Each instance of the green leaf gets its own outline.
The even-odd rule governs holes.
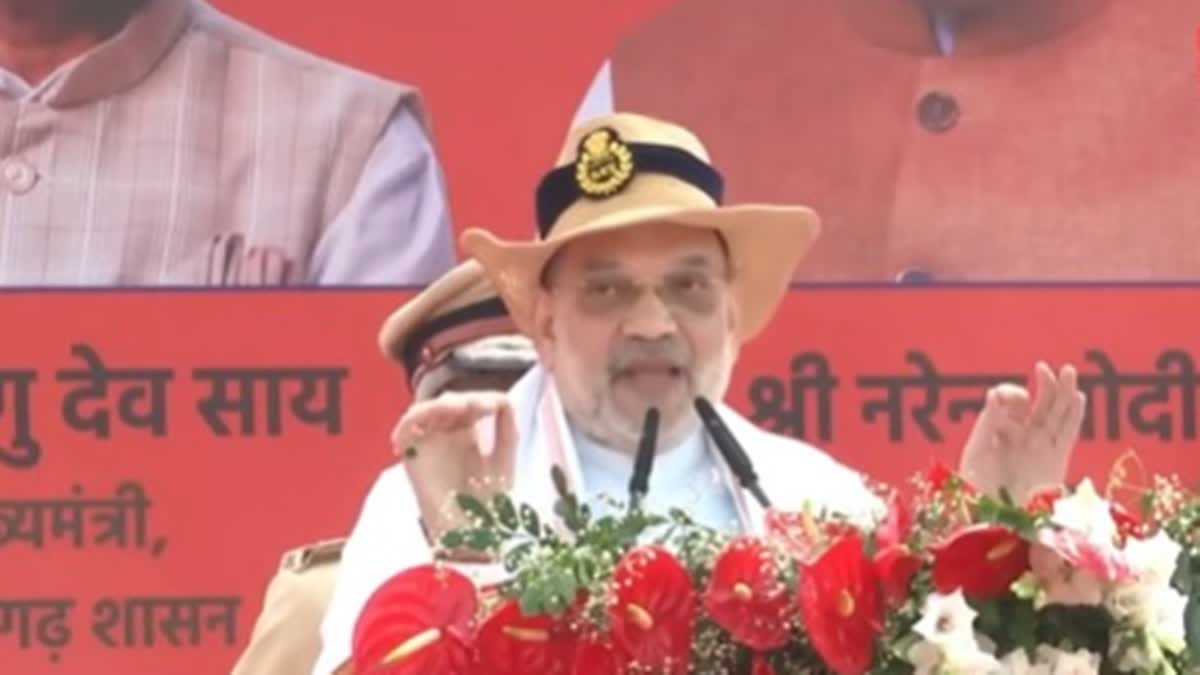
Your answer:
[[[911,649],[921,641],[921,637],[915,633],[909,633],[894,642],[890,647],[891,652],[899,659],[908,662]]]
[[[504,568],[510,573],[518,571],[522,564],[532,551],[534,542],[528,541],[515,546],[506,553],[504,559]]]
[[[671,519],[675,522],[685,525],[690,525],[694,524],[694,521],[688,513],[681,509],[673,506],[668,512]]]
[[[580,532],[585,527],[586,523],[581,513],[580,504],[573,494],[568,494],[556,502],[554,509],[555,512],[571,532],[576,533]]]
[[[618,522],[616,517],[612,515],[606,515],[597,519],[592,525],[592,530],[602,537],[612,537],[618,528]]]
[[[981,629],[986,633],[999,627],[1002,621],[1001,611],[999,605],[994,602],[980,602],[976,607],[978,614],[977,620]]]
[[[1019,507],[1011,504],[1006,504],[992,497],[986,495],[978,499],[977,506],[977,513],[980,521],[1007,526],[1023,536],[1030,538],[1034,536],[1037,522],[1036,518]]]
[[[1184,618],[1186,642],[1188,651],[1192,654],[1200,654],[1200,592],[1194,589],[1185,608]]]
[[[551,478],[556,491],[560,498],[565,498],[571,495],[566,477],[561,467],[556,464],[551,467]]]
[[[544,614],[545,596],[544,588],[534,582],[525,586],[520,596],[519,601],[521,611],[524,615],[529,616]]]
[[[548,579],[548,595],[546,605],[551,614],[561,614],[574,598],[578,588],[574,575],[566,567],[559,567]]]
[[[1139,499],[1139,507],[1141,511],[1140,519],[1144,521],[1148,521],[1152,520],[1155,497],[1153,491],[1147,490],[1142,493]]]
[[[617,524],[614,532],[619,546],[625,548],[635,545],[647,531],[668,522],[661,517],[641,512],[633,512],[628,514]]]
[[[442,535],[440,540],[441,546],[447,549],[457,549],[462,547],[465,542],[465,536],[462,530],[450,530]]]
[[[541,526],[540,519],[535,509],[527,504],[521,504],[519,511],[521,524],[525,531],[532,536],[537,537],[541,530]]]
[[[467,548],[477,551],[487,551],[495,548],[499,545],[500,541],[494,530],[483,528],[476,528],[466,531],[465,536],[464,543]]]
[[[490,527],[494,525],[494,519],[491,513],[483,502],[471,495],[463,493],[457,493],[455,497],[456,504],[462,512],[475,520],[477,525],[483,527]]]
[[[576,551],[576,558],[574,562],[574,570],[577,581],[582,585],[586,585],[597,579],[598,573],[598,567],[596,559],[588,547],[585,546]]]
[[[1181,551],[1176,563],[1175,571],[1171,580],[1172,585],[1182,594],[1190,596],[1196,591],[1200,591],[1200,585],[1193,569],[1191,557],[1186,548]]]
[[[500,492],[492,498],[492,507],[497,519],[501,526],[511,531],[516,531],[519,527],[519,522],[517,512],[513,502],[509,496]]]
[[[1016,503],[1007,487],[1001,487],[999,490],[999,496],[1001,501],[1004,506],[1011,507],[1016,506]]]
[[[1038,623],[1038,638],[1040,642],[1069,642],[1074,648],[1106,653],[1110,632],[1113,626],[1113,619],[1103,607],[1095,606],[1073,606],[1049,605],[1041,610],[1041,619]]]
[[[1037,628],[1037,612],[1030,604],[1022,602],[1017,605],[1015,615],[1011,620],[1010,633],[1015,645],[1022,647],[1031,652],[1035,649],[1038,643]]]
[[[1025,600],[1032,600],[1038,596],[1039,585],[1036,576],[1031,572],[1026,572],[1014,582],[1010,587],[1016,597]]]

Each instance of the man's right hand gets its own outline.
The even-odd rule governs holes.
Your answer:
[[[466,493],[485,498],[512,488],[517,438],[517,432],[512,407],[505,392],[446,392],[432,399],[419,402],[410,407],[397,424],[392,435],[393,449],[402,460],[418,500],[423,522],[432,543],[436,543],[445,531],[465,524],[464,516],[455,506],[452,498],[455,493]]]

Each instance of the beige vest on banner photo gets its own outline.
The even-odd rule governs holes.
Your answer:
[[[137,285],[214,283],[211,267],[236,263],[288,265],[291,279],[304,279],[306,265],[324,227],[345,207],[370,155],[397,106],[408,105],[424,120],[416,90],[362,74],[284,45],[221,14],[199,0],[152,0],[118,35],[59,72],[24,100],[0,100],[0,285]]]

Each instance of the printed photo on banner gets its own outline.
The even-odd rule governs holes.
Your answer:
[[[774,0],[735,4],[717,0],[676,0],[668,9],[622,35],[579,105],[577,121],[612,110],[635,111],[682,123],[702,136],[728,181],[728,202],[800,202],[811,206],[823,217],[823,235],[797,273],[797,280],[907,282],[1026,280],[1200,280],[1200,262],[1182,242],[1195,239],[1200,204],[1195,177],[1200,171],[1200,89],[1194,68],[1200,4],[1170,0],[979,0],[801,2]]]
[[[388,80],[322,57],[262,32],[202,0],[51,0],[35,3],[0,1],[0,99],[15,104],[0,132],[0,185],[8,204],[0,214],[0,286],[240,286],[426,284],[452,266],[454,250],[445,183],[421,92],[409,83]]]

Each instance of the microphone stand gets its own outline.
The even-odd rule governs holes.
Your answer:
[[[658,408],[652,407],[647,410],[643,423],[641,436],[635,457],[634,468],[629,484],[629,510],[640,510],[641,504],[648,492],[648,484],[656,452],[657,437],[660,421],[660,414]]]
[[[694,401],[694,406],[705,428],[722,456],[741,485],[765,508],[771,508],[771,502],[760,486],[758,477],[748,455],[718,415],[713,405],[703,397],[697,397]]]

